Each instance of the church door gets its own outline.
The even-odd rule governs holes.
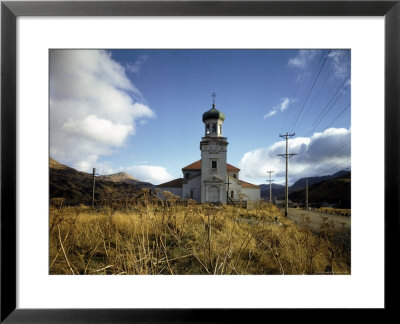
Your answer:
[[[213,202],[215,203],[219,202],[219,188],[215,186],[211,186],[209,190],[209,202]]]

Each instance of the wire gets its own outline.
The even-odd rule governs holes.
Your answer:
[[[308,109],[306,109],[302,117],[299,121],[299,125],[303,121],[305,116],[307,116],[308,113],[318,97],[322,90],[325,84],[329,77],[332,73],[334,69],[332,64],[331,67],[327,74],[326,75],[325,79],[322,81],[321,85],[318,90],[312,101],[308,107]]]
[[[348,83],[349,77],[340,85],[340,86],[335,93],[328,102],[328,103],[323,109],[316,119],[313,123],[310,129],[306,132],[305,137],[309,136],[313,131],[325,117],[332,108],[337,101],[343,94],[345,90],[346,90],[350,83]],[[341,93],[338,96],[338,92],[342,89]],[[341,88],[345,85],[343,89]]]
[[[312,50],[308,50],[307,52],[307,56],[306,57],[303,65],[302,68],[299,80],[297,83],[295,90],[292,96],[292,98],[295,98],[296,95],[300,84],[301,84],[303,77],[305,68],[307,64],[311,51]],[[287,119],[288,111],[290,109],[286,109],[285,118],[284,118],[282,123],[281,124],[281,128],[279,133],[282,133],[284,124]]]
[[[324,131],[330,127],[345,111],[351,106],[351,103],[349,103],[336,117],[332,122],[331,120],[331,123],[327,126],[326,127],[323,131]]]
[[[316,76],[310,89],[308,92],[306,97],[294,123],[291,128],[291,132],[295,127],[300,116],[311,93],[314,88],[315,85],[323,68],[324,67],[327,60],[331,51],[330,49],[329,51],[325,57],[325,58],[318,72],[317,76]]]

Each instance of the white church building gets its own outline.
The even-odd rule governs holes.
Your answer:
[[[208,111],[204,113],[202,119],[205,125],[205,134],[200,143],[201,159],[182,168],[183,178],[176,179],[157,186],[161,192],[168,191],[185,199],[193,199],[202,203],[220,203],[224,204],[236,201],[260,201],[260,186],[243,181],[239,178],[240,169],[228,163],[227,162],[227,149],[228,145],[227,138],[222,136],[223,123],[226,116],[215,108],[215,103],[213,103],[212,108]]]

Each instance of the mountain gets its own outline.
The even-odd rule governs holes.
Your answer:
[[[135,178],[129,174],[125,172],[114,173],[116,174],[98,176],[95,181],[105,181],[117,183],[123,183],[138,187],[139,188],[151,188],[155,187],[154,185],[148,182],[144,182]]]
[[[330,180],[341,178],[346,178],[350,179],[350,171],[346,171],[342,170],[332,175],[328,175],[316,177],[301,178],[288,188],[289,194],[290,199],[292,199],[291,193],[298,191],[304,192],[304,197],[298,202],[303,202],[305,199],[306,179],[308,179],[309,191],[310,195],[310,189],[312,185],[321,183],[325,181]],[[272,183],[272,197],[275,197],[279,199],[284,199],[285,195],[285,186]],[[260,184],[261,190],[261,197],[268,201],[270,196],[269,191],[269,184]],[[334,190],[339,188],[334,187],[333,191]],[[293,196],[297,198],[297,194]],[[346,197],[341,197],[345,200]],[[327,190],[332,193],[331,190]],[[336,194],[333,196],[337,196]]]
[[[142,182],[129,174],[125,172],[120,172],[118,173],[114,173],[116,174],[98,176],[97,179],[115,182],[128,182],[126,183],[135,182]]]
[[[50,198],[65,198],[65,204],[90,204],[92,199],[92,192],[93,178],[92,174],[78,171],[60,163],[50,157],[49,172]],[[139,193],[142,188],[155,188],[152,184],[138,180],[126,173],[123,172],[115,174],[95,177],[95,200],[101,200],[124,199],[134,197]]]
[[[325,202],[329,204],[333,204],[340,208],[351,208],[351,172],[347,171],[343,172],[339,172],[328,179],[309,185],[308,192],[308,200],[312,207],[313,204],[319,205]],[[305,188],[301,188],[303,189],[291,191],[289,194],[289,198],[294,202],[304,202],[306,194],[305,192]]]
[[[272,195],[272,199],[276,198],[275,197],[279,198],[284,196],[285,194],[285,186],[283,185],[276,184],[272,183],[271,189]],[[270,193],[270,185],[268,184],[262,184],[260,185],[261,189],[260,192],[261,198],[263,198],[268,201],[269,201]]]
[[[332,175],[327,175],[318,177],[314,177],[302,178],[297,181],[291,186],[290,185],[289,191],[293,191],[305,188],[306,186],[306,179],[308,179],[308,184],[309,186],[313,184],[318,183],[323,181],[337,178],[345,176],[348,173],[350,173],[350,171],[346,171],[342,170]]]

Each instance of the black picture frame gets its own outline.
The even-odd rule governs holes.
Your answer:
[[[17,296],[16,291],[16,194],[17,190],[16,175],[16,134],[17,129],[16,120],[16,20],[18,16],[384,16],[385,22],[385,204],[385,310],[394,310],[398,304],[394,294],[400,280],[394,262],[398,255],[397,241],[400,225],[399,210],[400,204],[399,185],[399,159],[400,151],[398,126],[400,126],[400,0],[388,1],[271,1],[100,1],[81,2],[71,1],[2,1],[1,6],[1,242],[1,318],[1,322],[10,323],[125,323],[160,322],[164,323],[225,322],[238,322],[243,316],[255,319],[259,316],[265,316],[266,309],[217,309],[211,310],[177,309],[16,309]]]

